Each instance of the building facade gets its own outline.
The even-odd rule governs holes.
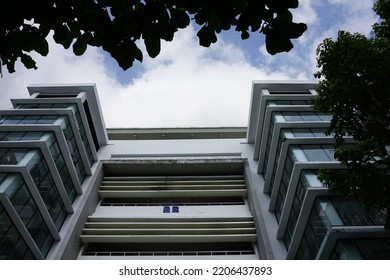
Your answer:
[[[323,168],[343,168],[333,157],[333,137],[323,134],[332,116],[315,112],[310,101],[316,94],[316,82],[257,82],[253,83],[248,128],[106,129],[95,84],[88,84],[48,86],[44,85],[28,86],[29,98],[11,100],[13,109],[0,111],[0,259],[267,259],[390,259],[390,234],[384,230],[383,212],[378,211],[367,212],[357,201],[330,193],[317,179],[317,172]]]

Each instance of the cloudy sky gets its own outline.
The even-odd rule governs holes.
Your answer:
[[[96,48],[88,48],[87,52],[81,57],[74,56],[71,50],[64,50],[62,46],[50,42],[50,54],[43,58],[38,55],[34,55],[39,70],[26,70],[20,63],[16,67],[16,73],[10,74],[3,68],[4,77],[0,79],[0,109],[11,109],[10,98],[28,97],[27,86],[31,84],[84,83],[96,83],[106,124],[108,128],[129,127],[202,127],[247,126],[252,80],[314,80],[313,74],[316,70],[315,51],[318,44],[328,37],[336,38],[339,29],[368,35],[377,18],[372,10],[373,0],[325,0],[321,1],[311,0],[300,0],[300,7],[294,11],[294,22],[303,22],[308,25],[308,29],[301,38],[293,41],[294,49],[288,53],[271,56],[265,50],[263,34],[252,34],[250,39],[242,41],[239,34],[232,31],[221,33],[218,42],[209,48],[199,47],[195,27],[191,26],[177,33],[172,43],[163,43],[160,55],[156,59],[145,58],[142,64],[137,64],[129,70],[123,71],[107,54]]]

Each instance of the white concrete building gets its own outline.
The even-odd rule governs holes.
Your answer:
[[[366,213],[358,202],[329,194],[317,179],[316,172],[322,168],[342,168],[334,159],[332,151],[333,139],[322,132],[328,126],[331,116],[315,112],[309,101],[315,95],[316,82],[287,81],[267,82],[254,81],[252,89],[251,109],[247,128],[233,128],[106,129],[101,111],[96,86],[92,84],[80,85],[28,86],[30,98],[12,100],[13,109],[0,111],[0,259],[345,259],[390,259],[390,235],[384,231],[382,212]]]

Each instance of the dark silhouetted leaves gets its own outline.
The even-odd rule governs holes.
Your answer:
[[[83,34],[78,37],[76,41],[73,45],[73,50],[74,54],[78,56],[83,55],[87,48],[87,39],[85,34]]]
[[[205,25],[198,31],[197,35],[199,38],[199,42],[201,46],[208,47],[213,43],[215,43],[217,40],[216,34],[215,34],[214,30],[209,27],[210,26]]]
[[[73,40],[73,37],[69,29],[66,24],[62,24],[55,28],[54,29],[54,33],[53,37],[55,42],[62,45],[65,49],[69,48]]]
[[[25,54],[21,54],[20,57],[21,57],[21,61],[25,66],[27,69],[31,69],[32,68],[37,69],[35,61],[31,58],[31,56]]]
[[[282,52],[286,52],[290,51],[293,47],[291,40],[299,37],[305,32],[307,28],[306,24],[293,22],[293,17],[290,11],[286,10],[281,10],[276,16],[270,23],[263,28],[263,31],[266,36],[266,49],[270,54],[274,54]]]
[[[161,47],[160,38],[161,37],[157,36],[157,32],[153,29],[153,27],[148,28],[150,29],[145,30],[145,31],[143,34],[144,41],[146,49],[150,57],[154,58],[155,57],[160,53]]]
[[[281,1],[277,0],[194,0],[190,1],[178,0],[164,0],[144,1],[140,0],[68,1],[56,1],[52,0],[36,1],[13,0],[0,2],[0,10],[7,12],[7,17],[0,17],[0,56],[9,72],[13,72],[15,62],[19,57],[27,68],[36,68],[32,58],[24,53],[34,51],[44,56],[48,55],[49,50],[46,38],[48,34],[52,34],[54,41],[67,49],[71,46],[75,55],[83,55],[89,46],[100,47],[114,58],[123,69],[127,69],[133,65],[134,60],[142,61],[143,55],[141,50],[136,43],[143,39],[147,53],[151,57],[157,57],[161,50],[161,40],[171,41],[178,30],[188,27],[192,19],[200,28],[197,34],[201,46],[208,47],[217,41],[217,35],[224,30],[234,29],[241,34],[241,39],[247,39],[253,34],[258,35],[258,31],[266,35],[267,49],[272,55],[292,48],[291,39],[301,36],[307,25],[294,23],[289,9],[298,7],[298,0]]]

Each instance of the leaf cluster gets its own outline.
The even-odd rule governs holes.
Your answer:
[[[322,170],[319,176],[320,180],[333,191],[358,198],[369,209],[376,207],[389,213],[390,207],[390,90],[387,79],[390,75],[390,50],[388,26],[389,10],[381,11],[382,7],[389,7],[390,0],[380,0],[374,5],[379,16],[387,16],[373,26],[373,36],[369,38],[361,34],[340,31],[336,40],[326,39],[320,44],[317,50],[317,65],[320,69],[315,75],[320,81],[317,91],[318,95],[313,102],[316,109],[323,112],[331,113],[333,117],[327,132],[335,136],[335,157],[345,166],[347,170]],[[352,137],[355,142],[351,145],[346,145],[345,141],[346,137]],[[386,227],[390,227],[390,215],[387,215]]]
[[[217,34],[224,30],[234,29],[241,34],[242,39],[247,39],[251,32],[263,33],[266,37],[266,46],[269,53],[274,54],[290,50],[293,46],[290,39],[299,38],[307,28],[304,23],[294,23],[290,9],[298,8],[298,0],[195,0],[191,1],[179,0],[72,0],[65,1],[53,0],[33,1],[29,0],[15,0],[0,2],[0,9],[7,12],[7,17],[0,17],[0,58],[3,64],[7,66],[9,72],[14,72],[15,62],[20,58],[23,64],[28,68],[36,68],[36,63],[29,54],[32,50],[44,56],[48,55],[49,49],[46,37],[52,34],[54,41],[67,49],[72,47],[74,55],[82,55],[89,46],[101,47],[113,57],[124,70],[132,66],[135,60],[143,61],[143,54],[137,42],[140,40],[144,42],[149,57],[155,57],[160,53],[161,45],[161,40],[172,41],[175,33],[180,29],[186,28],[192,20],[200,27],[198,32],[199,44],[206,47],[217,41]]]

